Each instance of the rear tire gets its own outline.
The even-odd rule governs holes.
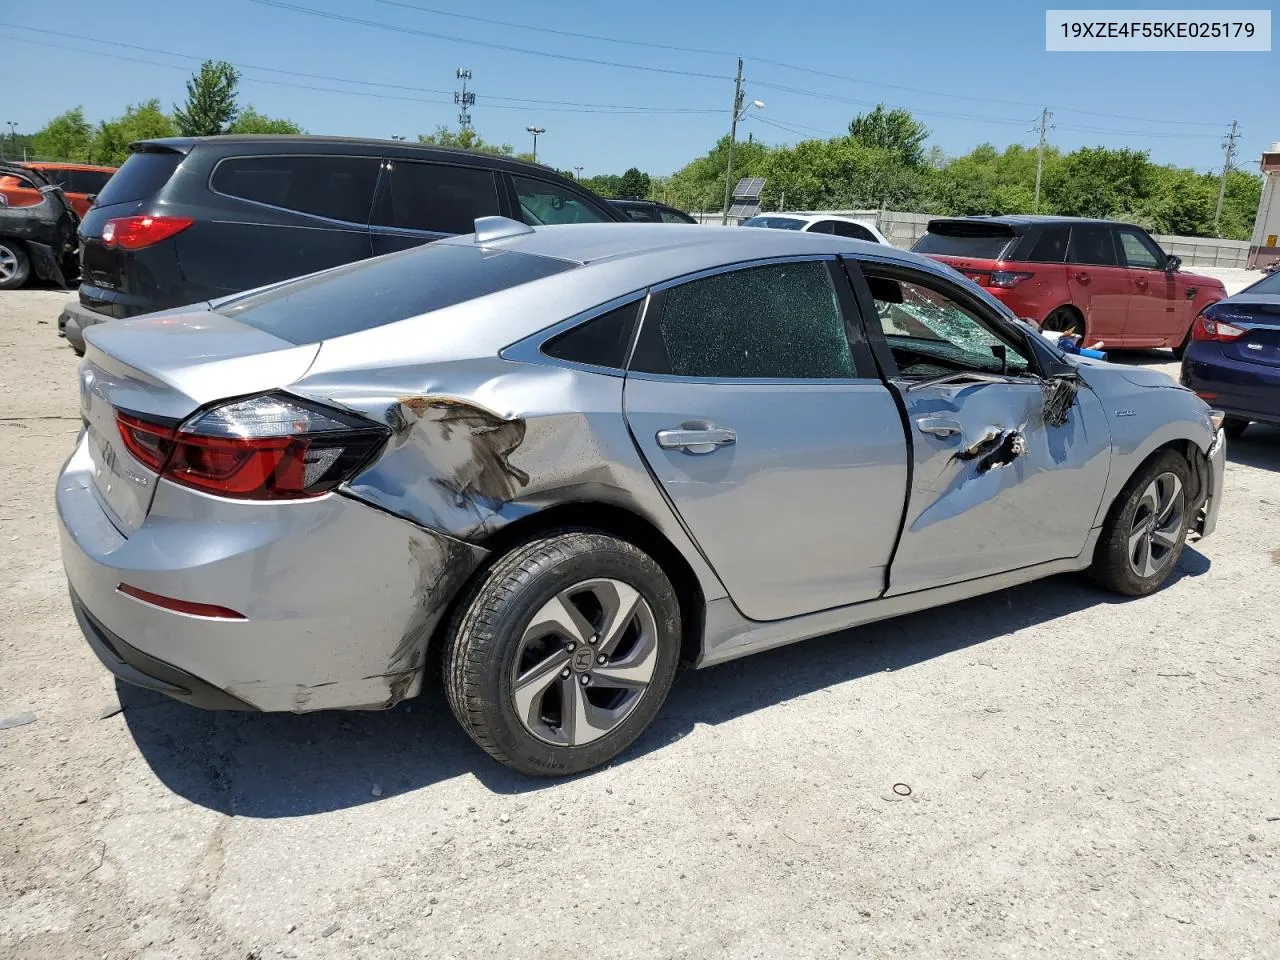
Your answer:
[[[1251,421],[1245,418],[1229,416],[1224,419],[1223,428],[1225,434],[1227,438],[1233,440],[1239,438],[1244,432],[1249,425]]]
[[[7,239],[0,239],[0,290],[19,288],[25,284],[30,274],[30,262],[27,252],[21,243]]]
[[[444,659],[444,684],[453,713],[470,737],[496,760],[524,774],[565,777],[613,760],[646,729],[666,699],[678,666],[681,635],[680,607],[672,585],[657,563],[634,545],[595,531],[570,531],[549,535],[515,548],[497,561],[459,606]]]
[[[1185,458],[1175,451],[1167,450],[1152,458],[1129,480],[1109,512],[1089,572],[1093,580],[1102,587],[1129,596],[1144,596],[1157,590],[1175,568],[1185,546],[1191,518],[1191,505],[1188,498],[1190,467]]]
[[[1073,307],[1063,306],[1057,308],[1049,313],[1041,325],[1041,331],[1058,332],[1083,339],[1085,331],[1084,319]]]

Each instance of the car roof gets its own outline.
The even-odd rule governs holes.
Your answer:
[[[508,171],[572,185],[578,191],[596,197],[589,189],[545,166],[495,154],[436,145],[384,139],[306,135],[241,134],[206,137],[176,137],[141,140],[130,144],[130,151],[137,152],[158,149],[186,154],[197,148],[207,148],[230,154],[243,152],[250,148],[252,153],[314,153],[321,151],[338,155],[367,155],[372,152],[381,157],[412,159],[431,159]]]
[[[118,168],[109,166],[53,161],[23,161],[21,165],[38,170],[78,170],[95,172],[114,173]]]
[[[1130,226],[1127,222],[1097,218],[1090,218],[1049,215],[994,215],[992,216],[964,216],[931,218],[928,224],[939,223],[970,222],[975,223],[992,223],[1002,225],[1018,231],[1040,224],[1101,224]]]
[[[587,265],[607,262],[634,268],[637,286],[659,283],[672,278],[733,263],[776,257],[849,253],[894,260],[942,274],[937,261],[881,244],[827,234],[796,231],[764,230],[694,224],[629,223],[625,224],[579,224],[534,227],[528,232],[492,241],[494,247],[533,255],[550,257]],[[436,242],[466,245],[474,243],[474,235],[460,235]]]

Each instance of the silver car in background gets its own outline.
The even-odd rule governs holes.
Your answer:
[[[1225,446],[1217,417],[1194,395],[1159,373],[1067,357],[956,272],[920,256],[822,233],[622,224],[539,228],[486,217],[474,233],[181,311],[91,329],[79,377],[85,427],[56,485],[63,555],[76,615],[92,649],[119,678],[200,706],[281,711],[388,707],[420,691],[427,657],[440,654],[448,699],[462,727],[494,758],[528,774],[571,774],[610,760],[633,742],[662,706],[681,660],[705,667],[768,648],[1068,571],[1089,570],[1101,585],[1134,596],[1156,590],[1172,571],[1190,533],[1210,534],[1220,505]]]

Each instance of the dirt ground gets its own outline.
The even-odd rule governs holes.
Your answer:
[[[1280,488],[1280,431],[1256,426],[1230,448],[1226,496],[1217,535],[1188,549],[1172,582],[1154,597],[1125,602],[1066,576],[682,676],[657,724],[613,767],[568,781],[536,782],[506,772],[468,742],[435,689],[389,713],[292,716],[207,713],[115,684],[81,639],[68,605],[52,515],[54,478],[76,435],[75,357],[54,331],[61,292],[0,293],[0,718],[36,718],[0,731],[0,958],[23,958],[649,957],[745,958],[877,956],[1280,957]],[[1150,353],[1136,361],[1171,365],[1168,353]]]

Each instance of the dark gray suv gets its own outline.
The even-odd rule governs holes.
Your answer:
[[[498,156],[402,142],[322,137],[228,136],[160,139],[133,143],[130,157],[102,191],[79,229],[82,246],[80,295],[63,309],[58,328],[78,352],[83,350],[83,328],[110,318],[124,318],[204,301],[472,230],[476,217],[498,214],[535,225],[626,221],[626,217],[606,201],[547,168]]]

